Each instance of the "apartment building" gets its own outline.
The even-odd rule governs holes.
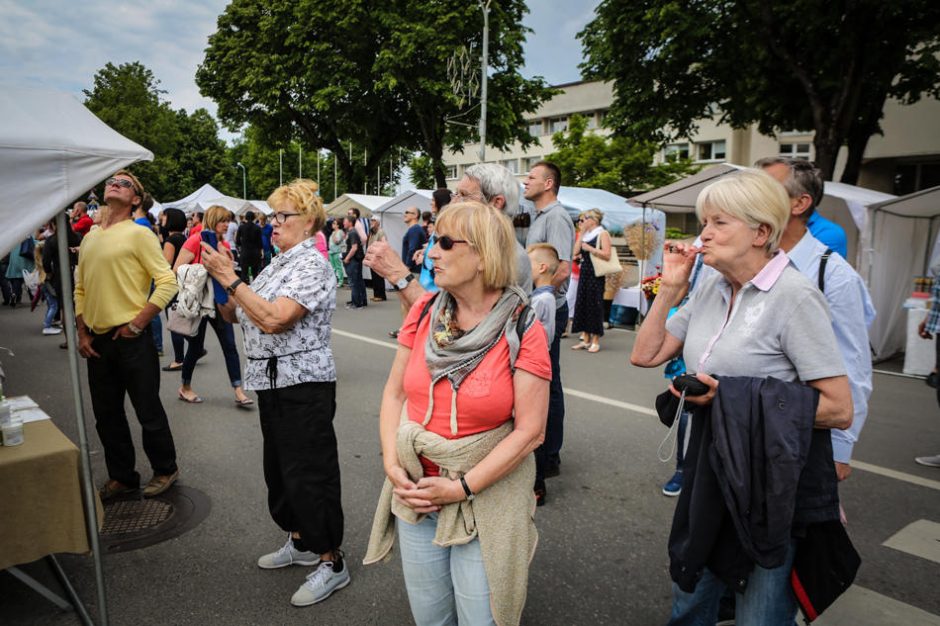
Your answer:
[[[888,101],[882,123],[884,134],[870,138],[857,185],[880,191],[901,195],[940,184],[940,100],[926,99],[907,107],[896,101]],[[570,115],[579,114],[588,119],[588,127],[599,133],[610,132],[603,128],[604,117],[613,100],[612,85],[598,81],[580,81],[556,86],[563,91],[543,104],[528,122],[530,134],[538,140],[525,150],[517,143],[503,152],[487,146],[486,161],[502,163],[522,179],[532,164],[553,152],[552,134],[566,129]],[[788,130],[769,136],[760,134],[755,126],[737,130],[708,119],[699,122],[696,135],[666,145],[654,159],[659,162],[673,155],[690,158],[700,164],[727,162],[749,166],[759,158],[774,155],[813,159],[813,131]],[[479,144],[465,144],[463,153],[445,153],[444,162],[448,169],[448,185],[454,187],[466,168],[478,161]],[[835,180],[841,176],[845,156],[843,151],[837,163]]]

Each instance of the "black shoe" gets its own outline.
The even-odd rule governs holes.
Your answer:
[[[936,372],[931,372],[927,377],[925,381],[926,385],[932,388],[937,388],[938,380],[938,376]]]
[[[556,463],[547,463],[545,469],[544,474],[545,478],[549,478],[556,477],[560,475],[560,464]]]
[[[547,492],[545,486],[544,481],[536,481],[534,489],[534,493],[536,501],[536,506],[542,506],[546,503]]]
[[[393,330],[395,331],[391,331],[388,333],[389,337],[393,338],[393,339],[398,337],[399,333],[399,330]]]

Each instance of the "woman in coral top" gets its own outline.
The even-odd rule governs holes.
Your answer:
[[[515,256],[503,252],[514,249],[513,225],[497,209],[475,202],[452,204],[441,212],[436,223],[436,243],[429,251],[440,293],[426,295],[414,304],[398,336],[399,348],[384,391],[380,417],[380,433],[387,481],[379,504],[365,563],[373,563],[389,555],[397,529],[409,599],[416,624],[519,624],[524,604],[529,566],[537,537],[533,520],[535,501],[532,489],[535,466],[533,452],[544,438],[551,370],[546,337],[520,289],[514,286]]]

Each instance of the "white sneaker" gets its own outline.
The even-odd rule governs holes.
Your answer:
[[[42,335],[57,335],[63,332],[61,328],[51,327],[42,329]]]
[[[343,569],[338,572],[334,571],[334,562],[324,560],[307,578],[305,582],[293,595],[291,599],[291,604],[299,607],[308,606],[325,600],[335,591],[348,585],[351,580],[348,570],[348,566],[344,561],[340,562]]]
[[[290,565],[311,566],[318,564],[320,562],[319,555],[311,551],[300,551],[294,548],[290,534],[286,543],[278,551],[264,555],[257,560],[258,567],[265,569],[275,569],[285,567]]]
[[[930,467],[940,468],[940,454],[937,455],[918,457],[915,458],[915,462],[922,465]]]

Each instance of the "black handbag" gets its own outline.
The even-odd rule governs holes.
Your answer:
[[[791,586],[807,625],[815,620],[843,593],[852,585],[862,560],[854,547],[841,521],[834,520],[808,525],[806,529],[806,535],[798,540],[790,578]]]

